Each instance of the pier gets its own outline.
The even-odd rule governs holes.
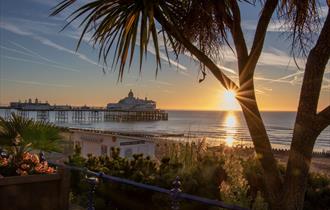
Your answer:
[[[164,111],[160,110],[144,111],[126,111],[121,110],[117,111],[106,111],[104,117],[106,122],[107,121],[153,121],[168,120],[168,114]]]
[[[41,110],[37,111],[37,121],[39,121],[48,122],[49,120],[49,111],[47,110]]]
[[[68,121],[68,111],[58,110],[56,111],[55,112],[55,122],[60,123],[67,123]]]
[[[95,110],[91,110],[90,112],[89,110],[88,117],[88,121],[91,122],[102,122],[104,118],[104,116],[102,112],[103,111]]]
[[[142,99],[134,96],[133,92],[131,89],[127,96],[116,103],[108,103],[106,107],[75,106],[67,105],[51,105],[47,102],[49,101],[41,102],[37,97],[34,102],[30,98],[24,102],[19,101],[17,102],[10,102],[10,106],[0,106],[0,115],[6,119],[9,119],[12,112],[13,112],[22,117],[38,121],[59,123],[91,123],[109,121],[121,122],[136,121],[157,121],[168,120],[168,113],[162,110],[156,108],[156,102],[147,98]]]
[[[9,119],[11,113],[13,112],[20,116],[38,121],[48,122],[52,122],[60,124],[63,123],[82,123],[109,122],[122,122],[145,121],[164,121],[168,120],[168,114],[163,110],[156,109],[154,110],[143,110],[139,111],[135,110],[134,111],[126,110],[111,110],[104,108],[92,108],[72,107],[68,109],[58,109],[54,108],[50,109],[14,109],[6,107],[0,107],[0,116],[4,117],[5,119]]]

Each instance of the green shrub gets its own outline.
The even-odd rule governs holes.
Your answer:
[[[130,159],[119,157],[119,148],[112,148],[111,156],[104,156],[96,157],[89,154],[87,159],[80,156],[80,148],[75,148],[75,153],[69,159],[68,164],[84,167],[94,171],[103,172],[107,174],[161,187],[171,189],[173,180],[179,175],[182,184],[181,188],[183,192],[213,199],[220,199],[228,203],[240,205],[255,210],[263,210],[268,209],[262,178],[263,174],[262,168],[253,154],[248,155],[240,153],[239,149],[219,147],[216,151],[207,147],[201,142],[197,144],[190,143],[184,144],[170,144],[167,155],[159,161],[151,159],[140,154],[136,154]],[[157,210],[170,208],[170,196],[108,181],[101,181],[97,188],[95,204],[97,210],[110,209],[127,210],[131,209],[138,210]],[[328,206],[330,193],[329,188],[329,178],[322,175],[311,174],[306,194],[305,209],[324,209]],[[84,177],[81,173],[72,172],[72,193],[73,201],[85,207],[87,203],[88,184],[84,181]],[[180,209],[185,210],[194,210],[205,209],[211,210],[219,208],[210,207],[193,202],[188,202],[180,201]],[[284,172],[284,167],[280,169]]]

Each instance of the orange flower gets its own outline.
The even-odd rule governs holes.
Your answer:
[[[27,152],[26,151],[23,155],[23,161],[27,161],[31,160],[33,155]]]
[[[24,176],[28,175],[28,172],[20,169],[18,169],[17,168],[16,173],[22,176]]]
[[[48,168],[45,173],[50,174],[55,172],[55,169],[51,167],[48,167]]]
[[[44,173],[44,169],[43,164],[39,163],[34,167],[36,168],[34,168],[37,173]]]
[[[34,154],[32,156],[31,154],[31,159],[32,163],[36,164],[39,163],[39,159],[38,155]]]

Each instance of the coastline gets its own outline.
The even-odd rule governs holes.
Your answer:
[[[157,135],[152,135],[149,133],[133,133],[103,132],[101,131],[84,129],[84,131],[89,133],[89,135],[96,135],[100,133],[106,133],[116,135],[123,135],[132,136],[136,135],[140,138],[144,138],[149,141],[152,141],[155,145],[155,158],[160,161],[164,157],[168,156],[172,152],[171,148],[182,145],[181,146],[186,144],[187,142],[184,141],[174,140],[175,136],[170,136],[171,139]],[[330,177],[330,152],[313,152],[313,156],[310,171],[313,172],[326,174]],[[242,157],[249,157],[254,154],[254,148],[245,146],[246,147],[236,146],[230,147],[225,145],[217,146],[208,145],[207,145],[206,141],[203,149],[215,152],[224,152],[232,150],[235,150],[236,154]],[[287,161],[288,157],[289,150],[283,149],[273,149],[273,153],[279,164],[285,166]],[[67,141],[72,141],[71,137],[72,133],[80,129],[67,129],[63,130],[62,134]],[[195,143],[198,144],[204,140],[200,140]],[[177,138],[181,138],[178,135]]]
[[[310,172],[317,173],[321,173],[330,176],[330,152],[313,152],[313,156],[311,164]],[[234,150],[237,155],[244,158],[249,156],[254,155],[254,147],[229,147],[225,145],[221,145],[223,146],[210,147],[206,148],[215,152],[224,152]],[[180,142],[173,140],[163,139],[159,139],[161,140],[157,140],[155,154],[158,160],[165,156],[164,154],[168,153],[168,149],[169,145],[173,145],[184,144],[184,142]],[[279,164],[283,166],[286,166],[289,154],[289,150],[283,149],[273,149],[273,153]]]

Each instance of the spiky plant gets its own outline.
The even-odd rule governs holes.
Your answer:
[[[38,122],[19,116],[13,112],[11,116],[8,121],[1,117],[0,118],[0,146],[4,147],[14,152],[18,155],[30,150],[40,150],[48,152],[53,151],[60,151],[60,145],[59,145],[61,138],[58,128],[54,125],[50,123],[44,122]]]

